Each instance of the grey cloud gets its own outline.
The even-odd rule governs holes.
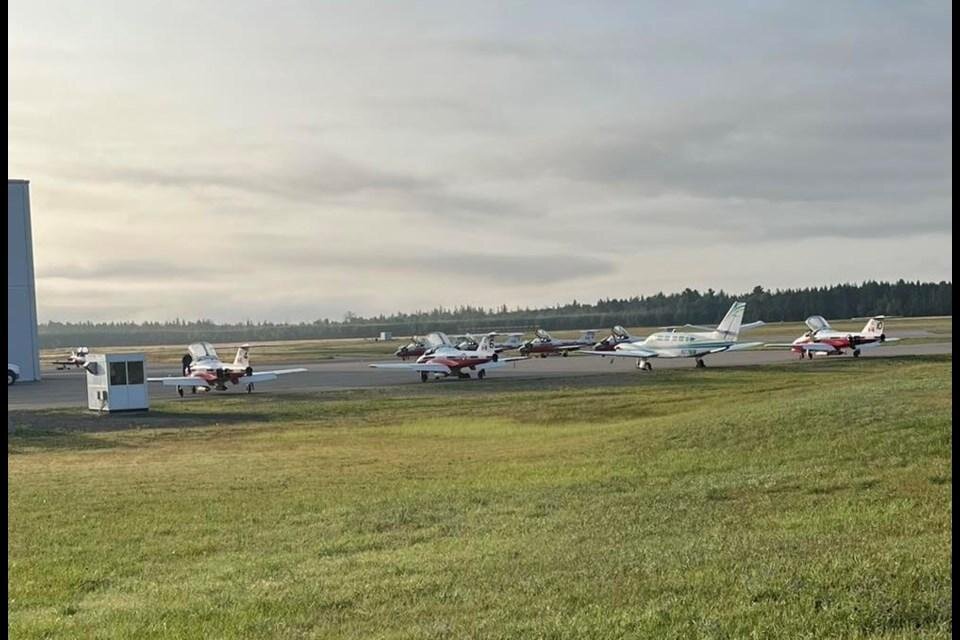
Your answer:
[[[334,247],[309,245],[292,237],[274,235],[271,240],[283,250],[273,249],[263,244],[251,248],[250,253],[257,260],[296,265],[303,274],[314,270],[334,270],[349,273],[354,270],[363,270],[368,273],[387,272],[393,274],[406,273],[420,282],[425,276],[437,282],[446,282],[454,278],[499,285],[506,281],[512,283],[555,283],[614,273],[616,267],[610,260],[586,255],[483,253],[476,248],[496,242],[497,232],[466,232],[460,237],[437,236],[419,244],[416,238],[396,238],[394,243],[379,241],[362,254]]]
[[[162,261],[149,257],[137,259],[107,260],[100,258],[93,262],[93,255],[87,262],[79,261],[71,263],[43,264],[36,267],[36,275],[37,279],[62,279],[84,281],[137,281],[160,280],[170,281],[198,276],[198,266],[184,263],[174,254],[169,261]],[[218,270],[218,266],[214,263],[202,265],[203,273],[209,275]]]

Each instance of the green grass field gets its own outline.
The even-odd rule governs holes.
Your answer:
[[[10,413],[15,432],[8,437],[8,629],[14,638],[949,638],[951,633],[951,356],[835,360],[765,367],[663,370],[647,376],[619,376],[616,386],[561,379],[540,385],[501,380],[305,395],[223,395],[185,402],[158,401],[148,415],[106,415],[70,410]]]

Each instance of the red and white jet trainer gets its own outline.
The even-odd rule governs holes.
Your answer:
[[[823,316],[815,315],[807,318],[805,322],[810,329],[791,343],[768,343],[764,347],[773,348],[788,348],[802,358],[806,355],[811,360],[815,354],[824,355],[842,355],[845,349],[851,349],[853,357],[860,357],[862,349],[872,348],[888,342],[896,342],[900,338],[887,338],[884,332],[884,321],[888,316],[880,315],[871,317],[860,332],[850,332],[833,330]]]
[[[77,347],[79,348],[71,349],[70,356],[67,356],[65,360],[55,360],[52,364],[57,365],[57,370],[65,370],[67,367],[74,366],[78,368],[83,367],[86,363],[86,359],[89,353],[89,347]]]
[[[190,387],[193,393],[214,389],[224,391],[228,382],[236,385],[242,382],[246,384],[247,393],[253,392],[255,383],[275,380],[281,375],[308,371],[304,368],[299,368],[258,372],[254,372],[249,362],[249,343],[239,346],[234,362],[229,364],[221,361],[212,345],[207,342],[200,342],[189,345],[187,354],[182,358],[183,376],[175,377],[147,378],[151,382],[160,382],[165,386],[176,386],[178,393],[182,398],[184,387]]]
[[[624,327],[617,325],[612,328],[610,335],[594,345],[593,348],[594,351],[613,351],[617,344],[631,341],[634,339]]]
[[[521,355],[539,354],[543,359],[550,355],[558,355],[566,356],[569,351],[578,350],[584,347],[593,345],[596,341],[597,330],[585,330],[580,332],[580,336],[574,340],[563,340],[555,339],[543,329],[539,329],[535,332],[537,337],[524,343],[518,350]]]
[[[504,366],[509,362],[528,359],[524,357],[501,358],[491,344],[495,333],[486,334],[481,340],[476,350],[463,350],[449,344],[449,339],[444,335],[437,332],[447,343],[436,347],[429,352],[419,357],[415,363],[373,363],[369,367],[383,369],[402,369],[420,372],[421,382],[427,382],[430,375],[439,378],[455,374],[460,378],[470,378],[469,371],[476,371],[478,379],[484,379],[487,370]]]

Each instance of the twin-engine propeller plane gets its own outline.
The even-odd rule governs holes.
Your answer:
[[[56,360],[52,363],[56,365],[58,370],[64,370],[71,366],[79,368],[83,367],[86,363],[86,359],[89,353],[89,347],[79,347],[71,350],[70,355],[63,360]]]
[[[788,348],[793,352],[798,354],[801,359],[805,356],[810,359],[817,355],[843,355],[849,349],[855,358],[861,356],[861,350],[876,347],[886,343],[898,341],[900,338],[887,338],[884,332],[884,320],[890,316],[879,315],[871,317],[860,332],[838,331],[833,329],[822,316],[815,315],[807,318],[804,322],[810,329],[791,343],[768,343],[764,347],[773,348]]]
[[[527,359],[523,357],[501,358],[492,345],[495,333],[485,335],[481,340],[476,350],[463,350],[451,344],[449,338],[441,332],[435,332],[426,337],[429,343],[435,345],[413,363],[375,363],[368,366],[380,369],[403,369],[419,372],[422,382],[427,382],[431,374],[437,379],[455,374],[458,378],[470,378],[470,371],[475,371],[478,379],[484,379],[487,370],[501,367],[510,362]]]
[[[536,329],[536,338],[524,343],[519,349],[519,353],[524,356],[535,355],[545,358],[550,355],[558,355],[567,356],[569,351],[575,351],[594,344],[596,340],[597,330],[589,330],[581,331],[580,336],[574,340],[565,340],[555,339],[543,329]]]
[[[238,349],[233,363],[225,363],[220,360],[213,346],[207,342],[199,342],[190,345],[182,360],[182,376],[174,377],[148,378],[149,382],[160,382],[165,386],[175,386],[179,395],[184,396],[184,387],[190,387],[193,394],[199,391],[206,392],[212,389],[223,391],[227,389],[227,383],[235,384],[244,383],[249,394],[253,391],[255,383],[271,381],[282,375],[308,371],[304,368],[300,368],[255,372],[249,362],[250,344],[241,345]]]
[[[721,352],[747,349],[762,346],[762,342],[741,343],[737,341],[740,332],[761,326],[765,322],[759,321],[742,325],[742,318],[747,304],[740,302],[735,302],[716,329],[688,324],[681,327],[665,327],[665,332],[659,332],[643,338],[616,344],[612,351],[592,350],[579,352],[599,356],[637,358],[637,368],[645,370],[653,369],[649,360],[656,357],[667,358],[696,358],[696,368],[704,368],[703,356]],[[677,331],[685,328],[699,329],[702,331]]]

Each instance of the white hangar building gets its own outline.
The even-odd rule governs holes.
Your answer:
[[[35,283],[28,180],[12,180],[8,181],[8,362],[19,366],[21,371],[20,381],[40,380],[39,351]]]

